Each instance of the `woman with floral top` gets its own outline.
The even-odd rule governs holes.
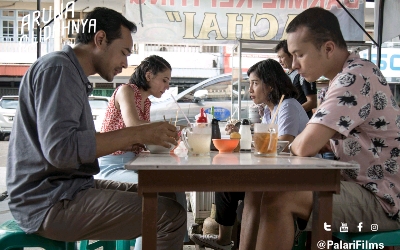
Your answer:
[[[143,60],[129,79],[129,83],[117,87],[110,99],[106,114],[101,127],[101,132],[113,131],[132,126],[136,126],[150,122],[150,109],[151,103],[148,96],[152,95],[158,98],[169,88],[169,83],[171,79],[171,65],[164,59],[156,55],[152,55]],[[124,164],[144,149],[144,145],[135,145],[125,151],[116,151],[110,155],[99,158],[100,172],[95,178],[102,179],[108,179],[117,181],[137,183],[138,177],[134,171],[124,169]]]
[[[110,99],[106,114],[102,124],[101,132],[105,132],[112,131],[132,126],[136,126],[150,122],[150,109],[151,103],[149,99],[151,95],[159,99],[165,91],[169,89],[169,83],[171,79],[171,73],[172,69],[169,63],[163,58],[156,55],[152,55],[143,60],[129,79],[129,83],[117,87]],[[138,175],[136,171],[126,170],[123,166],[144,149],[144,145],[134,145],[124,151],[117,151],[109,155],[99,158],[100,173],[95,176],[96,179],[104,179],[123,182],[138,183]],[[186,209],[186,194],[180,191],[176,196],[177,201]],[[141,249],[141,242],[139,239],[136,243],[135,249]]]

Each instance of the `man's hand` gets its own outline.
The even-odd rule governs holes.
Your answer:
[[[146,126],[146,130],[145,128],[144,131],[146,135],[143,142],[144,144],[155,145],[159,145],[168,148],[170,147],[170,144],[177,145],[178,136],[178,132],[175,126],[166,122],[154,122],[156,123],[145,124],[139,126]]]
[[[96,133],[96,157],[100,157],[114,152],[118,150],[122,150],[126,151],[128,148],[128,151],[132,150],[132,145],[148,144],[151,145],[159,145],[167,148],[171,147],[171,144],[177,146],[178,133],[176,127],[171,124],[167,122],[156,122],[154,123],[148,123],[136,126],[126,127],[126,128],[108,132],[104,133]]]
[[[138,144],[134,144],[126,148],[124,151],[139,152],[142,150],[146,149],[144,144],[136,143]]]

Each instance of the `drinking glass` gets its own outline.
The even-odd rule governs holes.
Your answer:
[[[211,128],[211,124],[205,123],[191,123],[189,127],[182,129],[181,138],[188,150],[188,155],[199,156],[204,156],[209,155],[210,151],[211,133],[212,133]]]
[[[276,124],[269,124],[257,123],[255,124],[254,125],[254,134],[253,136],[255,151],[254,151],[256,155],[265,156],[277,156],[278,133],[278,125]]]

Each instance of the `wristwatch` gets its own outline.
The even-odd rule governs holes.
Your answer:
[[[295,156],[296,155],[292,152],[291,148],[292,144],[291,142],[288,146],[288,149],[291,156]]]

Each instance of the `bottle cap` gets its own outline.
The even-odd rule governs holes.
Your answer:
[[[201,108],[201,114],[199,118],[198,118],[196,122],[199,123],[207,123],[207,117],[206,117],[204,112],[204,108]]]
[[[250,123],[248,119],[243,119],[242,121],[242,125],[250,125]]]

